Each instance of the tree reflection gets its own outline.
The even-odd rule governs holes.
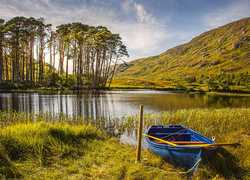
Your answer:
[[[0,110],[5,111],[11,110],[32,112],[37,113],[41,111],[55,114],[60,113],[70,116],[79,115],[86,119],[95,119],[99,117],[104,117],[107,119],[110,117],[115,118],[127,114],[139,114],[139,105],[144,103],[145,111],[154,112],[158,112],[177,109],[204,108],[246,107],[250,107],[250,96],[225,96],[219,95],[197,94],[186,94],[152,91],[148,94],[147,91],[125,91],[113,92],[109,91],[99,92],[74,92],[70,93],[52,92],[43,91],[42,93],[0,93]]]

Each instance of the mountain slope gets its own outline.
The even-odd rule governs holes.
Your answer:
[[[216,74],[231,73],[245,73],[250,71],[250,18],[245,18],[212,30],[208,31],[193,39],[188,43],[170,49],[160,55],[136,60],[124,64],[118,65],[114,78],[138,78],[152,80],[163,80],[176,79],[186,77],[197,77],[202,75],[209,76]]]

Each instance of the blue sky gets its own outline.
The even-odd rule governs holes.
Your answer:
[[[158,55],[175,46],[188,42],[195,37],[206,31],[246,17],[250,17],[250,0],[0,0],[0,17],[6,21],[16,16],[34,17],[37,18],[41,17],[45,18],[46,23],[51,23],[54,27],[61,24],[76,22],[81,22],[88,25],[97,26],[102,25],[107,27],[113,33],[119,33],[123,42],[127,47],[130,57],[123,60],[129,61],[140,58]]]

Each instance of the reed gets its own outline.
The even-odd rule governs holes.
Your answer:
[[[108,138],[102,135],[96,128],[91,125],[70,125],[67,123],[61,123],[37,122],[35,123],[17,123],[6,126],[0,130],[0,179],[7,179],[11,178],[24,179],[125,179],[146,179],[162,176],[161,171],[154,169],[150,169],[141,164],[135,164],[135,147],[125,144],[121,144],[118,138]],[[161,167],[164,163],[160,158],[153,155],[148,151],[144,151],[144,157],[153,160],[145,163],[149,165]],[[181,177],[178,175],[171,175],[177,179]]]
[[[81,153],[81,148],[78,149],[79,146],[83,145],[85,141],[90,141],[94,139],[100,139],[104,140],[104,136],[95,128],[89,125],[85,125],[71,126],[67,123],[63,124],[57,123],[58,124],[53,124],[45,122],[30,123],[30,122],[23,123],[23,122],[15,123],[9,126],[5,126],[0,132],[0,174],[4,175],[7,177],[13,178],[22,174],[15,165],[18,162],[30,161],[34,164],[41,166],[47,165],[52,162],[54,157],[77,157],[79,153]]]
[[[135,163],[136,151],[136,147],[126,144],[121,144],[119,138],[109,137],[102,133],[112,130],[129,133],[135,133],[138,125],[138,116],[132,115],[124,116],[120,118],[109,119],[99,118],[86,120],[79,116],[69,116],[62,114],[56,114],[45,112],[41,112],[38,114],[22,112],[8,111],[6,112],[0,112],[0,122],[2,127],[0,130],[0,179],[18,178],[21,179],[186,179],[187,175],[181,175],[175,172],[184,170],[175,167],[156,156],[147,150],[142,150],[142,157],[148,159],[140,163]],[[197,109],[168,111],[156,114],[144,112],[144,132],[151,125],[158,124],[182,124],[209,137],[216,136],[216,142],[238,142],[242,145],[236,148],[230,147],[220,148],[215,157],[207,163],[201,165],[194,179],[249,179],[250,160],[249,156],[250,150],[250,116],[250,108],[227,108],[223,109]]]
[[[249,171],[250,167],[250,159],[249,155],[250,151],[250,108],[226,108],[222,109],[204,109],[174,110],[156,114],[148,113],[144,114],[144,132],[151,125],[156,125],[181,124],[190,128],[208,137],[216,136],[216,143],[224,143],[237,142],[242,145],[236,148],[231,147],[219,148],[218,152],[213,160],[209,162],[209,166],[201,166],[198,173],[200,177],[207,179],[218,176],[222,179],[249,179],[250,177]],[[138,120],[137,116],[132,117],[130,116],[124,124],[128,125],[128,131],[137,128]]]

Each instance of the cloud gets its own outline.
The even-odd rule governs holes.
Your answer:
[[[155,18],[153,18],[151,14],[147,13],[143,5],[138,3],[134,3],[134,6],[136,10],[137,16],[138,19],[140,23],[145,23],[154,24],[155,20]]]
[[[123,22],[119,21],[115,22],[111,25],[111,29],[119,33],[121,36],[125,45],[126,45],[128,49],[131,54],[131,59],[150,56],[154,54],[155,52],[159,53],[160,46],[161,42],[165,41],[171,37],[170,32],[165,25],[165,20],[160,20],[155,17],[150,13],[148,12],[143,4],[134,2],[133,0],[125,0],[121,6],[125,17]]]
[[[225,7],[217,9],[205,15],[204,15],[203,19],[204,25],[205,26],[209,28],[215,28],[240,19],[242,18],[249,17],[250,15],[249,6],[250,8],[250,1],[248,0],[237,0]]]
[[[142,54],[146,54],[151,51],[159,47],[157,45],[159,41],[161,41],[166,35],[165,29],[160,29],[157,27],[153,27],[147,24],[135,24],[137,23],[131,24],[132,23],[128,24],[122,24],[115,27],[113,28],[118,28],[121,35],[125,44],[127,44],[128,48],[141,53]]]
[[[88,25],[97,26],[101,25],[105,26],[113,32],[111,33],[119,33],[122,38],[123,43],[126,45],[130,56],[129,61],[139,57],[145,57],[153,55],[156,53],[162,53],[161,50],[160,44],[167,41],[173,37],[177,37],[177,33],[170,29],[164,24],[165,20],[161,19],[161,20],[154,16],[144,4],[136,2],[132,0],[116,1],[118,0],[101,1],[93,0],[91,1],[77,0],[13,0],[1,0],[0,8],[2,11],[3,19],[8,20],[16,16],[34,17],[36,18],[43,17],[46,23],[51,23],[54,27],[61,24],[76,22],[81,22]]]
[[[131,0],[125,0],[121,5],[122,10],[125,14],[129,14],[131,10],[131,6],[133,3],[133,1]]]

